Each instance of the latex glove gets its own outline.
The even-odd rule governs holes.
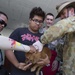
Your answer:
[[[39,41],[35,41],[37,42],[33,43],[33,46],[40,52],[41,52],[43,48],[43,44]]]

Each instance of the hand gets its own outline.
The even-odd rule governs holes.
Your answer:
[[[39,41],[35,41],[37,42],[33,43],[33,46],[40,52],[41,52],[43,48],[43,44]]]
[[[37,64],[42,65],[46,65],[50,63],[50,61],[47,54],[46,53],[46,58],[44,59],[40,59],[39,63],[38,61]]]
[[[56,60],[54,60],[52,64],[52,71],[55,71],[57,69],[58,65],[58,61]]]
[[[34,46],[30,46],[30,51],[28,52],[32,53],[36,53],[36,48]]]
[[[25,71],[26,70],[30,67],[31,64],[32,66],[32,63],[30,63],[27,65],[24,63],[19,63],[19,64],[18,68]]]

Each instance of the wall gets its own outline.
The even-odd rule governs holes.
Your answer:
[[[8,37],[12,32],[14,30],[6,28],[2,30],[4,31],[1,32],[1,34]]]

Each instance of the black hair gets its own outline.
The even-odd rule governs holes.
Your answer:
[[[53,17],[55,16],[51,13],[47,13],[46,16],[49,15],[53,16]]]
[[[43,22],[45,18],[45,12],[39,7],[35,7],[31,10],[29,18],[32,19],[35,15],[39,16],[43,18]]]
[[[0,11],[0,14],[4,14],[2,15],[6,16],[7,20],[8,18],[8,17],[4,12]]]

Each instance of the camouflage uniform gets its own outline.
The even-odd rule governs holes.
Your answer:
[[[48,29],[46,31],[42,36],[41,38],[41,42],[44,44],[46,44],[53,41],[54,40],[58,39],[56,38],[62,38],[60,37],[66,36],[66,41],[63,47],[63,69],[64,75],[75,75],[75,16],[71,17],[70,17],[66,19],[64,19],[58,22],[54,25],[52,26]]]

